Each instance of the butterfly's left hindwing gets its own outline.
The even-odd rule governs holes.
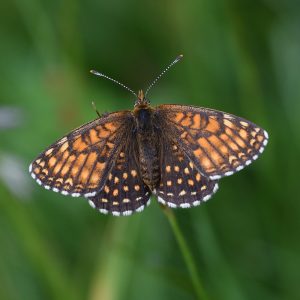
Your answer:
[[[254,124],[242,118],[218,111],[210,109],[179,105],[161,105],[156,108],[156,113],[161,123],[176,140],[179,145],[182,149],[194,163],[203,175],[211,179],[216,180],[224,176],[228,176],[242,169],[257,159],[264,149],[268,141],[268,135],[266,131]]]
[[[168,136],[164,136],[165,143],[162,146],[162,158],[160,174],[161,172],[161,180],[155,192],[159,202],[173,208],[177,207],[188,208],[192,206],[196,206],[210,199],[213,194],[218,190],[218,183],[200,174],[193,162],[180,150],[176,143],[171,141]]]
[[[95,195],[104,182],[112,165],[125,141],[127,132],[130,131],[132,124],[131,112],[124,111],[110,114],[86,124],[73,131],[52,145],[41,154],[32,163],[29,168],[32,177],[41,185],[47,189],[51,189],[56,192],[60,192],[65,195],[69,194],[75,197],[82,196],[89,197]]]

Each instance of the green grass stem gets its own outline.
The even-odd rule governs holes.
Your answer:
[[[175,216],[173,212],[169,207],[165,206],[161,206],[171,226],[174,235],[176,239],[183,257],[185,263],[189,272],[193,286],[195,290],[195,293],[198,299],[205,300],[209,299],[206,293],[196,267],[196,263],[182,232]]]

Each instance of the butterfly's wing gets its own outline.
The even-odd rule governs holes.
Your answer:
[[[116,216],[124,215],[128,216],[135,212],[139,212],[143,210],[145,206],[150,204],[150,197],[151,193],[148,187],[143,183],[137,162],[136,140],[132,133],[132,137],[129,136],[127,141],[121,150],[115,164],[112,168],[103,187],[103,189],[93,197],[90,197],[90,205],[105,214],[110,213]]]
[[[67,195],[69,194],[75,197],[81,196],[90,197],[96,194],[103,185],[118,154],[125,142],[127,134],[131,131],[133,121],[131,113],[127,111],[122,111],[109,114],[88,123],[76,129],[50,146],[33,161],[29,168],[32,177],[41,185],[45,188]]]
[[[263,151],[268,141],[268,136],[267,132],[258,126],[242,118],[215,110],[197,107],[181,105],[161,105],[156,108],[156,114],[160,116],[158,119],[165,123],[164,125],[176,139],[178,144],[193,162],[203,175],[207,176],[211,179],[216,180],[224,176],[228,176],[242,169],[258,158]]]
[[[165,135],[164,138],[164,142],[162,145],[161,180],[155,192],[158,198],[158,201],[170,207],[178,207],[187,208],[192,206],[196,206],[210,199],[213,194],[218,190],[218,183],[202,175],[195,167],[193,163],[179,148],[176,143],[169,140],[169,136]]]

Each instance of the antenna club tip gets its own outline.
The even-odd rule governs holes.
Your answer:
[[[184,57],[183,54],[181,54],[177,56],[176,61],[178,61],[182,59]]]
[[[88,71],[94,75],[98,76],[102,76],[102,74],[97,71],[92,69],[93,70]]]

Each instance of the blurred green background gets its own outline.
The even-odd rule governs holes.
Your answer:
[[[195,294],[190,277],[169,224],[156,201],[142,213],[120,218],[102,215],[91,209],[84,199],[67,197],[42,189],[28,176],[28,164],[47,146],[72,129],[97,117],[90,103],[94,100],[100,112],[132,108],[134,100],[131,94],[108,81],[92,76],[88,71],[94,68],[127,84],[134,90],[145,88],[160,71],[179,54],[186,56],[153,89],[149,95],[152,104],[175,103],[191,104],[218,109],[244,117],[263,127],[269,132],[270,142],[261,158],[239,174],[221,180],[219,192],[208,203],[189,210],[177,209],[175,214],[196,262],[196,266],[210,299],[300,299],[299,283],[300,257],[299,137],[300,121],[300,6],[298,1],[255,0],[147,1],[126,0],[98,1],[2,0],[0,6],[0,66],[1,70],[0,95],[0,299],[147,299],[195,299]]]

